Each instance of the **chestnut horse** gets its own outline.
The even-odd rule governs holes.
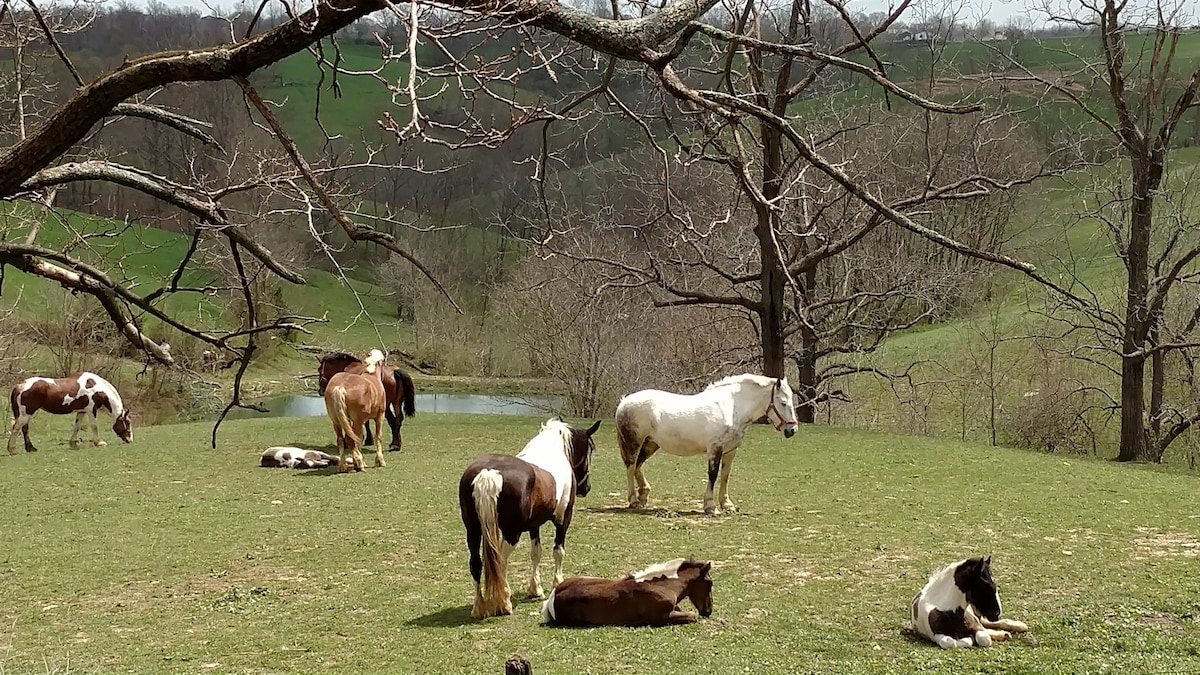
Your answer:
[[[36,451],[29,438],[29,425],[32,415],[40,409],[55,414],[76,413],[74,428],[68,444],[72,447],[77,446],[79,430],[84,417],[90,414],[90,426],[93,446],[103,446],[107,443],[99,438],[96,417],[97,412],[102,409],[108,411],[114,418],[112,429],[126,444],[132,441],[132,429],[128,410],[124,406],[119,394],[113,385],[94,373],[82,372],[66,378],[53,379],[42,377],[31,377],[13,387],[9,397],[14,415],[8,445],[9,454],[15,454],[14,443],[18,431],[22,431],[26,453]]]
[[[517,456],[491,454],[479,456],[467,468],[460,479],[459,494],[461,516],[466,529],[471,571],[475,586],[472,616],[480,620],[488,616],[512,613],[511,594],[507,581],[508,559],[524,532],[530,536],[532,569],[529,587],[529,597],[542,597],[539,568],[541,556],[540,527],[548,521],[554,521],[554,583],[561,582],[566,533],[571,523],[576,495],[586,496],[590,490],[590,463],[594,448],[592,436],[601,424],[598,420],[587,430],[569,426],[560,419],[550,419]]]
[[[617,580],[587,577],[572,577],[557,585],[542,606],[543,622],[567,626],[660,626],[695,622],[699,619],[696,613],[678,610],[678,604],[685,598],[689,599],[701,616],[708,617],[712,612],[712,583],[710,562],[682,558],[655,565]]]
[[[415,416],[415,391],[411,377],[404,371],[388,365],[382,365],[382,381],[386,394],[388,406],[386,416],[392,435],[390,449],[398,449],[402,447],[401,429],[405,416]],[[355,355],[343,352],[322,355],[318,360],[318,394],[324,396],[329,381],[336,373],[343,372],[362,374],[365,370],[365,364]],[[374,445],[371,429],[367,425],[365,445]],[[377,426],[376,433],[380,432]]]
[[[376,349],[366,358],[365,374],[341,372],[334,375],[329,381],[324,394],[327,414],[333,424],[339,456],[338,463],[338,473],[349,472],[349,466],[345,457],[346,449],[350,451],[354,470],[363,471],[363,460],[359,446],[363,425],[373,419],[379,430],[383,422],[387,405],[386,394],[381,380],[382,364],[384,357],[381,351]],[[381,434],[376,433],[374,467],[385,467],[381,442]]]

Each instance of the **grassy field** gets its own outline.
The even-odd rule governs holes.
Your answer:
[[[390,466],[353,475],[256,468],[258,451],[274,443],[328,445],[330,432],[324,419],[246,421],[223,426],[218,451],[208,451],[205,424],[137,429],[134,445],[66,449],[67,418],[35,418],[39,453],[1,458],[0,490],[6,497],[8,523],[0,537],[0,672],[501,672],[504,658],[516,652],[530,659],[536,672],[1193,672],[1200,669],[1200,525],[1195,476],[1142,466],[1127,466],[925,439],[807,427],[788,442],[764,427],[752,428],[734,469],[731,490],[741,512],[714,518],[699,515],[703,461],[658,456],[647,465],[654,509],[634,514],[621,509],[625,480],[608,422],[600,431],[590,496],[581,500],[567,545],[566,573],[617,576],[652,562],[692,554],[714,561],[714,615],[696,625],[666,629],[553,629],[539,626],[537,602],[519,601],[514,615],[477,622],[468,617],[471,588],[455,495],[459,472],[476,453],[517,451],[537,430],[538,418],[424,415],[405,424],[406,449],[388,456]],[[936,565],[978,553],[992,553],[1007,616],[1030,623],[1030,634],[991,649],[950,653],[905,634],[907,603]],[[521,589],[529,566],[526,544],[515,552],[510,583]]]

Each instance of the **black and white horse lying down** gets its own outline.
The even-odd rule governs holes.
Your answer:
[[[914,630],[944,649],[990,646],[993,642],[1006,641],[1014,633],[1026,632],[1028,628],[1023,622],[1001,618],[1001,603],[991,572],[989,558],[972,558],[949,564],[933,572],[924,588],[913,598],[910,608],[910,616]]]
[[[336,463],[338,458],[320,451],[310,450],[289,446],[277,446],[266,449],[260,456],[260,466],[278,468],[299,468],[303,469],[324,468]]]

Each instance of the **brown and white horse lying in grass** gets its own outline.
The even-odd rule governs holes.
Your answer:
[[[557,585],[542,606],[543,622],[567,626],[658,626],[696,622],[698,614],[679,610],[677,605],[685,598],[690,600],[701,616],[708,617],[712,612],[712,583],[710,562],[681,558],[652,566],[618,580],[586,577],[572,577]]]
[[[112,429],[126,444],[132,441],[132,429],[128,411],[124,406],[119,394],[113,385],[94,373],[82,372],[67,378],[52,379],[43,377],[31,377],[13,387],[10,398],[13,414],[13,421],[8,444],[8,454],[15,454],[14,443],[18,431],[22,432],[26,452],[36,452],[29,438],[29,425],[32,415],[41,409],[53,414],[76,413],[74,428],[68,444],[72,447],[77,446],[79,430],[84,417],[90,415],[90,427],[93,446],[103,446],[108,444],[99,438],[96,417],[98,410],[105,410],[111,413],[114,420]]]
[[[553,555],[555,584],[561,582],[566,533],[571,523],[576,495],[586,496],[590,489],[590,463],[594,448],[592,437],[600,424],[599,420],[586,430],[569,426],[559,419],[550,419],[517,456],[490,454],[477,457],[462,474],[459,487],[460,512],[466,530],[470,570],[475,586],[472,616],[477,619],[512,613],[511,594],[506,578],[509,557],[524,532],[530,536],[532,569],[529,587],[529,597],[542,597],[539,568],[541,556],[540,527],[551,520],[555,527]]]
[[[350,466],[345,457],[346,451],[350,451],[353,467],[357,471],[363,471],[363,459],[359,446],[364,424],[369,421],[375,421],[378,429],[382,429],[387,405],[387,400],[381,378],[383,354],[379,349],[372,350],[366,361],[365,374],[342,372],[332,375],[324,394],[327,414],[333,424],[338,452],[338,473],[349,472]],[[380,433],[375,435],[375,467],[385,467]]]
[[[910,606],[910,618],[914,630],[944,649],[990,646],[994,642],[1008,640],[1012,633],[1026,632],[1029,628],[1021,621],[1001,619],[1001,603],[991,572],[989,558],[971,558],[946,565],[931,574],[926,585],[913,599]]]
[[[274,446],[264,451],[260,456],[260,466],[271,468],[296,468],[303,469],[324,468],[336,462],[338,458],[320,451],[308,450],[291,446]]]

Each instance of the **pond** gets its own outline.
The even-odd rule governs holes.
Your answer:
[[[454,413],[528,415],[548,415],[562,406],[563,400],[559,397],[532,396],[526,397],[500,396],[481,394],[443,393],[420,393],[415,396],[417,413]],[[226,419],[252,419],[264,417],[308,417],[325,415],[324,399],[314,394],[289,394],[256,401],[268,410],[268,414],[242,409],[232,409]]]

